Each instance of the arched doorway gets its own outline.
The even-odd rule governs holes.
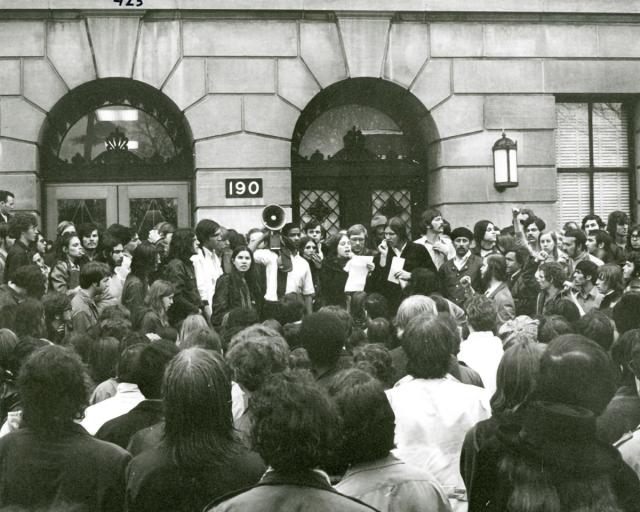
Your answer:
[[[412,231],[416,234],[418,225],[417,218],[426,204],[427,190],[427,145],[433,126],[429,113],[418,99],[400,86],[380,79],[358,78],[338,82],[319,93],[304,110],[296,125],[292,145],[293,210],[295,219],[303,223],[315,217],[329,232],[358,223],[368,226],[372,217],[380,213],[387,217],[400,216],[412,225]]]
[[[43,199],[47,236],[54,237],[58,221],[69,220],[78,223],[91,221],[103,226],[118,222],[133,227],[142,234],[161,219],[180,226],[189,226],[191,217],[190,196],[194,170],[191,133],[183,115],[172,101],[156,89],[143,83],[127,79],[109,78],[83,84],[62,98],[49,113],[42,134],[41,157],[41,174],[43,181]]]

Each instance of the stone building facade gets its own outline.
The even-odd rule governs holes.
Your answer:
[[[565,192],[567,202],[588,200],[568,196],[575,190],[565,178],[558,195],[558,151],[558,141],[558,103],[624,105],[626,116],[611,141],[625,156],[594,164],[594,148],[583,149],[591,160],[567,167],[614,167],[624,183],[590,180],[591,207],[597,209],[602,193],[635,216],[639,196],[637,188],[640,72],[640,1],[491,0],[472,2],[452,0],[280,0],[264,1],[146,0],[137,8],[107,0],[33,0],[24,7],[0,0],[0,188],[15,191],[17,209],[38,211],[49,231],[61,215],[55,201],[92,200],[84,191],[92,190],[105,201],[106,222],[124,221],[122,201],[135,196],[135,185],[145,186],[138,193],[175,198],[181,210],[180,223],[193,223],[206,216],[242,230],[259,224],[262,207],[276,202],[296,219],[308,215],[302,208],[322,213],[324,191],[309,196],[314,168],[312,157],[299,153],[305,134],[326,111],[346,105],[364,105],[393,120],[396,128],[370,129],[363,137],[383,141],[411,131],[410,145],[420,156],[370,155],[359,163],[338,203],[346,210],[350,191],[389,178],[389,191],[382,182],[366,193],[373,203],[365,217],[407,201],[416,209],[428,204],[439,206],[453,226],[485,218],[508,225],[512,205],[528,204],[544,218],[557,223]],[[50,155],[61,149],[68,128],[86,112],[64,121],[65,110],[55,105],[82,103],[80,94],[97,95],[108,89],[108,78],[119,78],[119,87],[142,83],[136,94],[155,96],[173,113],[159,123],[183,123],[182,136],[191,151],[180,173],[131,174],[123,164],[117,174],[101,173],[99,167],[86,174],[52,172]],[[492,147],[503,131],[518,143],[519,185],[503,191],[494,188]],[[229,178],[262,179],[262,197],[228,197]],[[332,184],[350,164],[321,155],[328,168],[318,174]],[[50,132],[55,123],[61,135],[56,139]],[[95,82],[103,87],[81,89]],[[113,186],[115,197],[104,191]],[[144,97],[135,107],[143,110]]]

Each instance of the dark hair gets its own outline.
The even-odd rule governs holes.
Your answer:
[[[604,228],[605,224],[602,220],[600,216],[595,214],[590,214],[583,217],[581,225],[581,229],[586,233],[586,223],[590,220],[596,220],[597,223],[600,229]]]
[[[121,350],[116,367],[116,375],[119,382],[138,384],[139,382],[140,370],[140,355],[144,348],[150,343],[144,342],[146,343],[137,343],[129,346]]]
[[[295,223],[291,222],[285,223],[282,229],[282,233],[284,236],[288,236],[291,230],[294,229],[299,229],[299,225]]]
[[[598,415],[603,411],[615,393],[615,373],[611,360],[606,352],[596,343],[583,336],[575,334],[560,335],[549,344],[540,362],[540,372],[535,396],[537,400],[554,402],[583,407]]]
[[[613,240],[617,239],[616,238],[616,229],[618,225],[629,225],[629,216],[624,212],[619,210],[615,210],[609,214],[607,222],[607,231]]]
[[[594,341],[606,351],[609,351],[614,340],[614,329],[611,320],[606,314],[601,311],[595,310],[591,310],[574,323],[576,333],[584,336]]]
[[[615,340],[610,349],[611,357],[614,363],[621,371],[621,385],[635,386],[634,375],[629,366],[632,356],[633,348],[640,343],[640,329],[635,328],[627,331]]]
[[[552,315],[559,315],[563,317],[572,324],[580,319],[580,311],[575,303],[571,300],[567,298],[561,298],[560,300],[554,301],[551,303],[547,311],[547,314]]]
[[[447,371],[451,353],[451,349],[455,342],[454,336],[447,323],[427,313],[423,313],[413,318],[408,324],[402,336],[402,344],[408,359],[406,372],[416,378],[429,379],[444,377]]]
[[[25,289],[27,296],[37,299],[41,299],[45,291],[46,285],[46,278],[38,266],[33,264],[29,264],[18,267],[9,278],[9,280],[19,287]]]
[[[465,304],[465,308],[470,326],[476,331],[492,331],[495,329],[497,320],[497,308],[494,301],[483,295],[473,295]]]
[[[616,328],[621,335],[632,329],[640,328],[640,293],[636,292],[627,292],[629,293],[624,293],[618,302],[613,308],[612,317],[616,324]]]
[[[628,253],[627,254],[625,260],[633,264],[634,268],[631,275],[631,279],[640,277],[640,252],[633,251]]]
[[[370,343],[379,343],[389,348],[393,346],[393,325],[385,318],[379,317],[381,318],[375,318],[369,321],[367,332],[367,338]]]
[[[381,459],[387,456],[394,447],[395,415],[382,385],[377,379],[366,372],[359,369],[348,369],[340,372],[333,379],[328,391],[339,411],[343,422],[343,436],[340,453],[341,462],[350,465]]]
[[[389,307],[388,302],[385,296],[379,293],[370,293],[365,300],[364,305],[368,317],[372,319],[379,318],[389,318]]]
[[[131,274],[143,280],[147,279],[149,274],[155,270],[157,263],[158,248],[149,242],[144,241],[135,248],[132,255],[131,266]]]
[[[306,316],[303,318],[299,334],[299,338],[307,352],[312,363],[316,366],[331,366],[337,363],[343,348],[347,340],[347,336],[344,326],[339,317],[332,313],[328,312],[317,312]]]
[[[118,245],[123,245],[121,241],[109,232],[108,231],[103,234],[100,238],[100,243],[98,247],[98,255],[96,260],[104,263],[108,265],[112,270],[116,266],[115,262],[113,258],[113,249]]]
[[[305,306],[304,301],[301,295],[297,293],[288,293],[282,298],[278,312],[278,321],[283,325],[300,321],[303,317],[305,312]]]
[[[104,308],[100,314],[99,321],[108,320],[115,320],[123,322],[129,322],[129,329],[130,327],[131,313],[126,307],[121,304],[112,304]]]
[[[29,357],[21,368],[18,380],[18,386],[22,403],[24,423],[41,435],[55,436],[72,426],[75,420],[80,419],[87,404],[87,394],[84,365],[77,354],[71,349],[55,345],[47,345],[37,350]]]
[[[90,358],[90,352],[96,342],[86,333],[72,332],[67,337],[65,344],[71,346],[81,358],[87,366]]]
[[[589,260],[582,260],[575,265],[574,272],[579,271],[584,277],[589,279],[594,285],[598,277],[598,266],[593,262]]]
[[[439,291],[440,288],[440,284],[438,276],[433,270],[419,267],[413,270],[407,287],[408,289],[407,295],[422,295],[429,296],[433,293]]]
[[[210,219],[201,219],[196,226],[195,231],[196,236],[200,244],[204,244],[206,241],[217,233],[221,231],[220,226],[218,223]]]
[[[231,309],[225,316],[221,328],[221,333],[224,350],[227,348],[232,338],[238,333],[247,327],[259,323],[260,319],[256,310],[252,308],[235,307]]]
[[[481,220],[476,222],[473,229],[473,238],[477,246],[479,247],[484,239],[487,229],[490,224],[495,227],[495,223],[491,221],[487,220]]]
[[[546,224],[543,219],[540,218],[535,216],[532,216],[525,220],[523,224],[523,228],[526,230],[530,224],[535,224],[540,232],[544,231],[546,227]]]
[[[61,316],[67,311],[71,311],[71,301],[68,295],[64,293],[50,291],[43,296],[42,300],[45,316],[45,321],[48,326],[56,317]]]
[[[423,233],[426,233],[430,226],[433,219],[442,215],[439,209],[433,208],[427,208],[421,215],[420,220],[421,228],[423,231]]]
[[[132,228],[125,226],[121,224],[114,223],[108,227],[107,231],[111,236],[116,238],[124,247],[129,243],[130,243],[134,235],[134,232]]]
[[[561,290],[566,279],[566,273],[563,267],[559,263],[553,262],[548,262],[540,265],[539,271],[543,273],[545,277],[545,280],[550,282],[554,287]]]
[[[197,468],[206,465],[218,465],[223,466],[234,452],[235,438],[231,406],[231,383],[227,368],[221,355],[215,352],[199,348],[190,348],[182,351],[173,358],[166,368],[162,388],[165,416],[164,440],[174,460],[179,467],[187,466]]]
[[[3,370],[11,372],[15,371],[15,366],[14,351],[19,339],[12,330],[5,328],[0,328],[0,374]]]
[[[578,229],[567,229],[564,234],[564,238],[574,238],[575,240],[576,248],[582,248],[584,251],[586,247],[586,235],[582,230]]]
[[[0,202],[5,202],[10,198],[8,197],[14,198],[16,198],[15,197],[14,193],[6,190],[0,190]]]
[[[160,399],[162,382],[165,369],[168,364],[180,350],[172,343],[155,342],[144,345],[140,351],[138,357],[138,365],[136,375],[136,382],[140,390],[146,399]]]
[[[496,390],[490,401],[493,416],[513,412],[523,404],[534,391],[536,379],[539,371],[540,360],[545,348],[542,344],[526,342],[520,342],[514,344],[504,352],[497,370],[496,379]]]
[[[487,270],[488,274],[497,280],[503,282],[507,280],[507,266],[505,257],[501,255],[497,254],[491,254],[486,258]]]
[[[119,345],[119,341],[113,337],[104,337],[97,340],[91,340],[86,349],[86,361],[88,368],[88,372],[95,384],[98,384],[116,376],[116,368],[120,354]]]
[[[402,218],[398,217],[391,217],[387,222],[385,227],[390,229],[398,236],[399,240],[403,241],[407,241],[409,233],[408,234],[407,224]]]
[[[83,223],[79,224],[76,228],[77,235],[82,243],[82,238],[90,236],[93,231],[99,231],[98,225],[92,222]],[[99,241],[102,238],[98,232],[99,236]]]
[[[32,336],[36,338],[41,338],[46,335],[45,322],[45,317],[44,308],[41,301],[32,298],[28,298],[18,304],[15,313],[14,328],[15,334],[19,337],[28,336]]]
[[[540,343],[547,344],[560,335],[574,333],[573,327],[565,317],[558,315],[546,315],[541,317],[538,329],[538,340]]]
[[[188,265],[191,265],[191,258],[193,255],[193,240],[195,235],[193,230],[190,228],[178,228],[173,234],[170,244],[168,256],[168,260],[177,259]]]
[[[612,242],[612,238],[608,232],[603,230],[596,230],[586,235],[588,239],[589,236],[594,236],[597,245],[604,244],[604,248],[608,251],[609,247]]]
[[[68,250],[70,243],[74,238],[78,238],[80,240],[78,236],[75,232],[69,232],[63,234],[57,238],[54,244],[54,250],[57,261],[66,261],[68,258],[68,253],[64,251],[66,249]]]
[[[37,222],[35,216],[31,214],[25,213],[17,213],[9,220],[8,225],[8,232],[10,237],[16,239],[16,240],[20,239],[21,235],[26,232],[32,227],[37,227]]]
[[[389,350],[381,343],[368,343],[357,347],[353,350],[353,360],[356,367],[367,372],[377,379],[383,384],[385,388],[389,388],[393,386],[395,379],[395,371],[391,354]]]
[[[269,375],[283,371],[287,368],[289,353],[289,348],[285,340],[280,335],[262,335],[258,334],[242,336],[240,332],[232,341],[226,354],[226,359],[234,375],[234,380],[250,392],[254,392],[260,388]]]
[[[310,229],[314,229],[318,227],[321,227],[320,223],[314,218],[312,218],[304,224],[303,229],[304,233],[305,232]]]
[[[91,261],[82,266],[80,270],[79,281],[81,288],[86,289],[90,288],[94,284],[99,284],[102,279],[111,275],[111,269],[104,263],[93,261]]]
[[[271,375],[257,392],[249,400],[254,419],[251,431],[253,446],[267,465],[280,472],[290,474],[325,466],[331,452],[336,447],[341,420],[337,408],[325,392],[318,387],[309,372],[301,371],[288,371]]]

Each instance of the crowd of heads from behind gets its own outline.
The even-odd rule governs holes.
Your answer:
[[[279,232],[256,226],[245,235],[212,219],[201,219],[193,229],[164,222],[142,228],[61,220],[52,242],[45,239],[33,214],[14,211],[14,193],[0,192],[0,509],[77,510],[255,511],[296,510],[313,502],[314,510],[445,510],[539,512],[640,510],[640,251],[640,228],[623,212],[584,216],[556,231],[530,208],[513,209],[512,222],[502,229],[488,219],[452,227],[437,208],[427,208],[418,221],[420,236],[413,236],[408,215],[387,218],[378,213],[368,222],[327,233],[323,222],[286,223]]]

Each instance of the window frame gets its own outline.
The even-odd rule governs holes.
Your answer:
[[[635,219],[637,212],[637,202],[634,198],[636,194],[636,167],[634,134],[635,130],[634,121],[635,117],[634,98],[626,95],[592,95],[572,96],[557,95],[555,99],[556,105],[563,103],[587,103],[588,107],[589,167],[559,167],[556,161],[556,168],[557,174],[572,173],[586,173],[589,178],[589,213],[594,215],[595,205],[595,198],[594,175],[598,173],[616,173],[625,172],[629,177],[629,215]],[[628,167],[595,167],[594,162],[593,123],[593,107],[594,103],[621,103],[623,108],[628,112],[629,123],[627,129]],[[558,196],[557,201],[562,200]]]

